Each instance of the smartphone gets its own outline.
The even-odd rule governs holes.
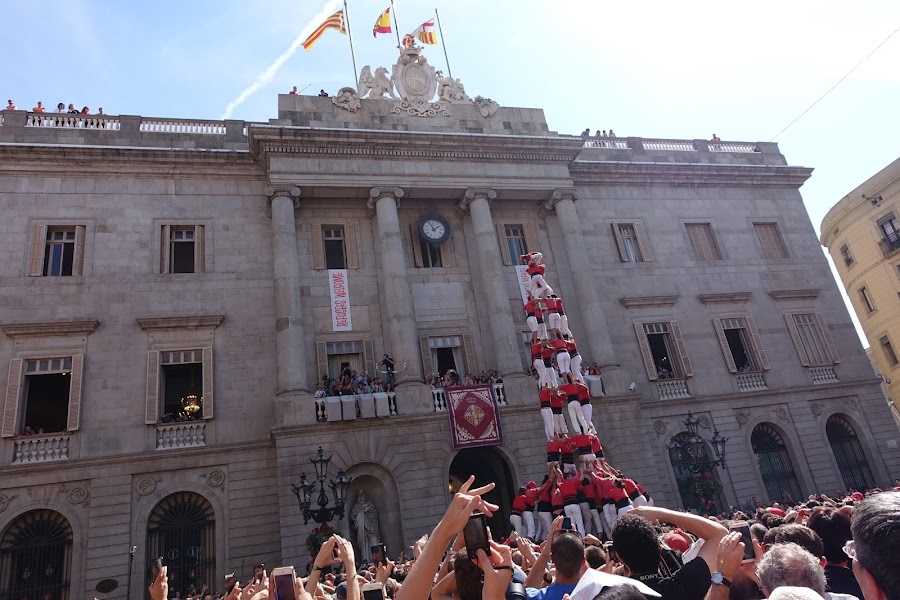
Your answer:
[[[163,565],[163,557],[156,557],[151,563],[152,578],[151,581],[155,581],[159,573],[162,569]]]
[[[361,586],[362,596],[363,594],[363,600],[386,600],[386,594],[384,586],[380,583],[367,583]]]
[[[277,567],[271,572],[274,579],[275,595],[275,600],[298,600],[295,595],[294,586],[294,581],[296,577],[294,566],[288,566],[284,567]]]
[[[564,517],[561,528],[561,531],[573,531],[571,519],[568,517]]]
[[[264,569],[264,564],[260,563],[253,566],[253,578],[256,583],[261,582],[264,578],[265,574]]]
[[[226,595],[230,594],[234,588],[236,584],[235,573],[231,573],[224,576],[225,586],[225,591]]]
[[[486,552],[490,552],[489,548],[486,518],[483,513],[473,513],[470,517],[463,531],[468,556],[472,561],[477,560],[477,550],[482,549]]]
[[[371,551],[373,562],[377,565],[386,565],[386,548],[385,544],[379,544],[377,545],[371,546]]]
[[[754,561],[756,557],[752,541],[752,537],[750,531],[750,524],[745,521],[738,521],[736,522],[732,522],[729,526],[729,530],[741,532],[742,537],[742,541],[745,545],[744,550],[744,555],[742,560],[742,564]]]

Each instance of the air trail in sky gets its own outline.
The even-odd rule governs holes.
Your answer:
[[[220,119],[229,119],[236,108],[243,104],[248,98],[262,87],[272,81],[277,72],[290,57],[294,55],[297,50],[311,33],[329,16],[334,13],[341,4],[341,0],[329,0],[304,28],[288,49],[279,56],[275,61],[259,74],[253,82],[241,92],[237,98],[228,104]]]

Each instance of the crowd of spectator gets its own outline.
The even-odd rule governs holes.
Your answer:
[[[425,377],[425,383],[436,389],[449,387],[483,385],[489,385],[503,383],[503,379],[497,371],[493,369],[483,370],[476,374],[466,374],[463,378],[455,369],[449,369],[442,375],[439,373],[432,373]]]

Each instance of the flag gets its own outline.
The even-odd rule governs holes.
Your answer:
[[[377,34],[382,33],[391,33],[392,31],[390,20],[390,7],[388,7],[377,19],[373,28],[373,37],[377,37]]]
[[[404,36],[402,43],[404,47],[409,48],[412,44],[414,39],[417,39],[423,43],[433,45],[437,43],[436,41],[435,26],[433,19],[424,23],[413,32]]]
[[[324,21],[302,44],[306,51],[309,51],[327,29],[336,29],[342,34],[346,34],[346,27],[345,27],[343,10],[339,10]]]

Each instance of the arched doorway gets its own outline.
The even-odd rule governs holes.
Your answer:
[[[874,479],[866,457],[856,432],[849,420],[837,413],[828,418],[826,425],[826,434],[844,483],[845,487],[861,490],[875,487]]]
[[[691,444],[689,432],[685,431],[673,436],[680,445],[680,457],[669,456],[676,480],[680,496],[685,509],[693,509],[703,513],[716,513],[728,507],[721,493],[723,488],[718,476],[716,467],[708,467],[704,468],[693,459],[688,450]],[[707,464],[714,461],[710,447],[705,442],[704,451]],[[703,505],[702,497],[708,498],[713,504],[712,508]],[[707,490],[700,494],[698,490]]]
[[[148,523],[147,544],[148,569],[146,577],[148,586],[151,575],[149,565],[155,557],[162,557],[167,569],[170,595],[180,592],[184,598],[192,588],[199,591],[205,583],[214,591],[218,583],[215,578],[215,516],[213,508],[207,499],[193,492],[178,492],[168,496],[158,503],[151,513]]]
[[[495,488],[483,496],[489,502],[497,505],[501,508],[487,521],[494,539],[498,540],[508,535],[512,530],[509,520],[511,503],[516,491],[510,466],[502,455],[492,447],[482,447],[460,450],[453,460],[450,466],[448,487],[451,495],[459,490],[459,488],[471,475],[475,476],[474,487],[482,486],[494,481]]]
[[[0,539],[0,600],[19,600],[23,598],[39,599],[46,596],[55,600],[67,600],[70,596],[69,591],[72,555],[73,535],[71,526],[65,517],[56,511],[41,509],[25,513],[10,524]]]
[[[761,423],[753,429],[751,436],[751,444],[768,497],[771,502],[779,502],[788,501],[785,495],[789,495],[791,501],[799,501],[802,496],[799,484],[785,443],[781,435],[775,427],[768,423]]]

